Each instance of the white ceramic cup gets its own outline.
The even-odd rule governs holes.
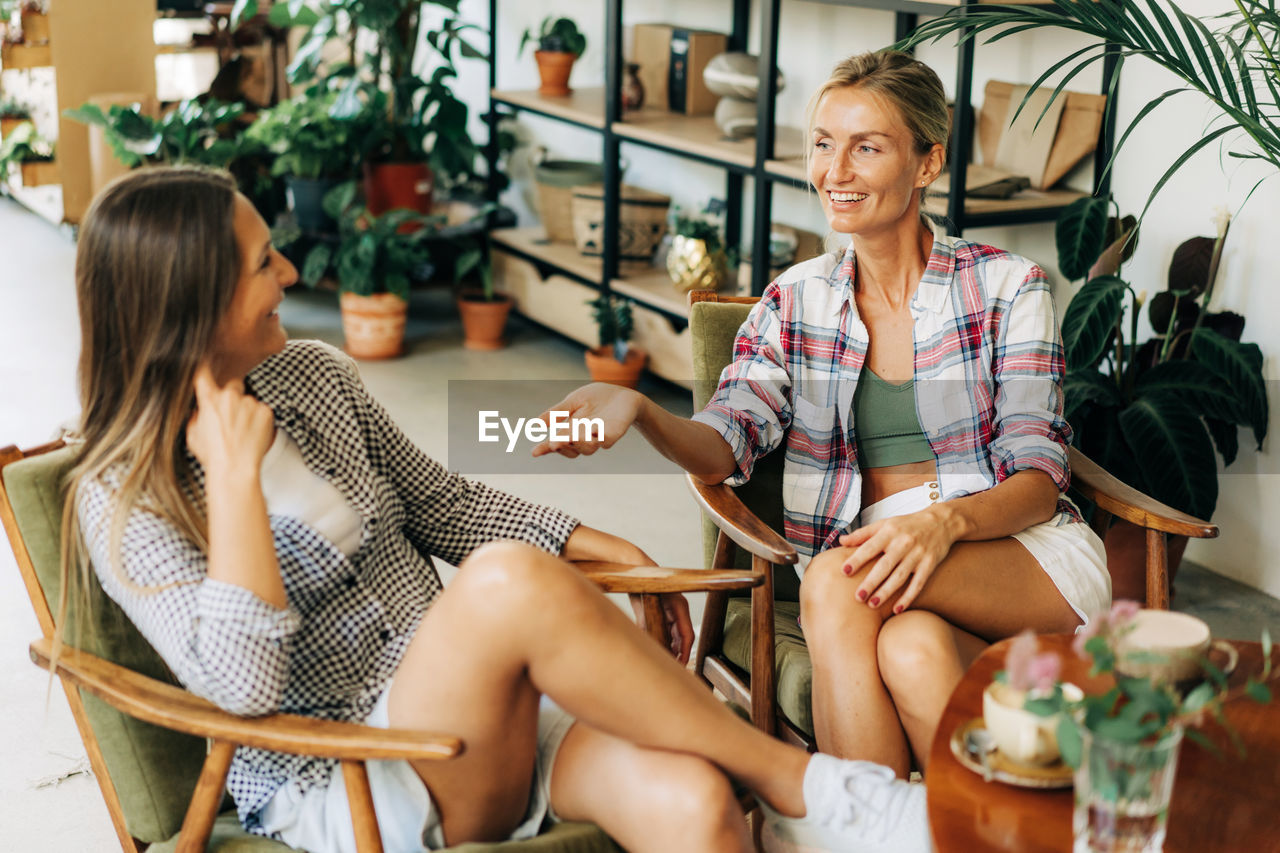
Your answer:
[[[991,682],[983,692],[983,723],[991,735],[1000,754],[1016,763],[1041,766],[1054,763],[1060,756],[1057,738],[1057,728],[1061,715],[1041,716],[1023,709],[1026,692],[999,682]],[[1066,683],[1061,686],[1068,701],[1076,702],[1083,698],[1083,693],[1075,684]]]
[[[1144,609],[1138,611],[1130,628],[1122,632],[1116,642],[1117,655],[1116,668],[1118,673],[1133,677],[1148,678],[1156,682],[1181,682],[1202,674],[1200,661],[1206,657],[1211,647],[1219,648],[1226,657],[1225,672],[1232,672],[1239,657],[1234,647],[1224,641],[1212,641],[1209,625],[1197,618],[1181,612]]]

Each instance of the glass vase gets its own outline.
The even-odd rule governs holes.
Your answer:
[[[1080,725],[1082,743],[1081,763],[1074,773],[1074,811],[1073,815],[1074,853],[1157,853],[1163,849],[1169,807],[1183,731],[1177,727],[1153,742],[1140,743],[1122,742],[1100,736]]]

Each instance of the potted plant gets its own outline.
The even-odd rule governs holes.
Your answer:
[[[1227,674],[1207,656],[1196,660],[1202,677],[1196,684],[1172,683],[1155,675],[1126,675],[1138,661],[1155,670],[1172,662],[1165,655],[1128,648],[1126,639],[1142,614],[1133,601],[1118,601],[1108,611],[1095,615],[1073,641],[1074,653],[1092,662],[1090,675],[1114,676],[1114,685],[1104,692],[1084,693],[1059,681],[1062,661],[1054,652],[1037,653],[1037,640],[1029,631],[1015,639],[1008,649],[1005,669],[996,675],[997,682],[1022,695],[1022,708],[1038,716],[1056,718],[1056,742],[1063,761],[1074,770],[1075,810],[1073,825],[1078,850],[1159,850],[1163,838],[1179,749],[1184,736],[1218,755],[1218,746],[1196,728],[1211,716],[1229,732],[1241,754],[1244,748],[1223,713],[1227,702],[1243,694],[1262,704],[1271,700],[1272,644],[1268,631],[1262,631],[1262,670],[1239,687],[1228,688]]]
[[[351,121],[332,117],[331,110],[339,94],[314,85],[305,93],[259,112],[258,117],[245,133],[246,140],[260,145],[276,156],[271,171],[272,176],[285,178],[290,207],[294,212],[299,227],[306,231],[330,231],[334,226],[332,218],[326,213],[323,201],[327,193],[354,173],[357,153]]]
[[[33,45],[45,44],[49,42],[50,34],[47,4],[44,0],[0,0],[0,24],[4,25],[6,42]],[[13,23],[15,13],[19,20],[19,27],[15,30]]]
[[[33,123],[27,122],[20,125],[0,142],[0,181],[9,177],[10,165],[19,165],[23,187],[30,187],[58,183],[54,144],[37,132]]]
[[[522,36],[518,54],[522,54],[526,45],[531,41],[536,41],[537,47],[535,54],[541,81],[539,94],[549,96],[568,96],[571,92],[568,82],[574,62],[582,55],[586,47],[586,40],[574,21],[566,17],[547,16],[542,21],[536,34],[530,29],[526,29]]]
[[[243,103],[227,104],[211,99],[203,102],[190,98],[181,102],[159,118],[148,115],[139,102],[126,106],[112,105],[104,112],[100,106],[90,103],[62,112],[66,118],[102,128],[104,137],[116,158],[131,169],[144,164],[168,164],[193,163],[226,168],[238,154],[239,142],[229,131],[245,110]]]
[[[697,216],[686,216],[677,212],[672,243],[666,258],[667,270],[677,290],[684,292],[692,290],[718,290],[727,279],[727,256],[719,230],[716,225]]]
[[[411,280],[428,278],[431,272],[430,253],[424,241],[431,232],[429,227],[401,230],[406,222],[416,222],[421,226],[438,224],[438,218],[424,216],[403,208],[374,217],[357,199],[357,183],[350,180],[328,191],[323,201],[327,213],[339,224],[335,241],[321,241],[311,248],[304,261],[300,277],[308,286],[315,286],[328,274],[335,276],[339,292],[346,352],[357,358],[378,359],[396,357],[402,352]]]
[[[31,108],[26,104],[12,97],[0,98],[0,139],[6,137],[21,124],[32,120]]]
[[[1081,199],[1065,210],[1058,224],[1059,267],[1068,277],[1088,279],[1069,303],[1061,323],[1066,357],[1065,414],[1075,433],[1074,442],[1090,457],[1128,483],[1171,506],[1203,519],[1212,517],[1218,492],[1216,449],[1227,466],[1237,457],[1239,425],[1251,428],[1260,448],[1267,432],[1268,412],[1262,354],[1257,344],[1241,343],[1245,319],[1230,312],[1208,313],[1230,217],[1222,217],[1217,238],[1197,238],[1175,253],[1166,290],[1150,301],[1149,317],[1157,335],[1139,347],[1136,342],[1137,316],[1143,302],[1117,273],[1135,238],[1136,222],[1130,216],[1127,229],[1105,249],[1109,199]],[[1145,545],[1141,528],[1116,520],[1105,537],[1115,596],[1141,598],[1145,587]],[[1186,543],[1185,537],[1172,537],[1168,547],[1171,579]]]
[[[635,389],[647,360],[647,354],[643,349],[627,345],[634,330],[631,300],[611,294],[603,294],[597,298],[586,303],[593,309],[593,318],[597,324],[600,346],[586,350],[585,357],[587,367],[593,381],[605,382]]]
[[[492,269],[486,245],[476,245],[457,256],[455,267],[455,281],[462,282],[473,270],[480,280],[480,288],[464,287],[459,291],[457,302],[464,330],[464,346],[469,349],[482,350],[500,349],[505,343],[503,335],[507,318],[514,302],[509,295],[496,291],[492,279]]]

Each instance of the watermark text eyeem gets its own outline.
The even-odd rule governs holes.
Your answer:
[[[478,415],[478,441],[482,443],[500,443],[499,427],[507,438],[506,453],[512,453],[522,433],[527,440],[534,444],[548,440],[554,442],[602,440],[604,436],[604,423],[602,418],[571,418],[568,411],[549,411],[545,421],[537,418],[517,418],[514,424],[495,410],[479,410]]]

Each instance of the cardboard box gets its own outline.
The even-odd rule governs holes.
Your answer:
[[[664,24],[636,24],[634,30],[634,44],[632,61],[640,65],[638,75],[644,88],[646,105],[689,115],[711,115],[719,98],[704,85],[703,73],[710,60],[727,49],[727,36],[723,33],[685,28]]]

